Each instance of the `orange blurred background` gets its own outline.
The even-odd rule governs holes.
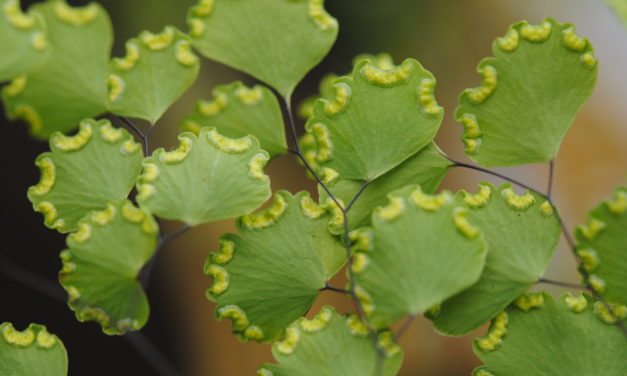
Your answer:
[[[452,117],[460,91],[480,83],[475,68],[480,59],[491,54],[491,41],[503,34],[510,24],[524,19],[535,24],[545,17],[575,24],[579,35],[590,38],[600,64],[597,88],[568,133],[556,162],[554,197],[570,229],[586,220],[586,212],[603,199],[609,197],[615,186],[626,181],[627,159],[627,31],[602,1],[568,0],[438,0],[327,0],[326,8],[341,22],[338,41],[329,55],[296,90],[294,102],[316,92],[318,81],[327,72],[349,72],[353,56],[363,53],[389,52],[398,63],[407,57],[416,58],[437,77],[436,97],[447,113],[436,141],[454,159],[466,161],[460,139],[462,128]],[[218,235],[235,231],[234,221],[230,220],[199,226],[168,245],[158,260],[149,295],[152,303],[152,316],[147,328],[148,335],[177,365],[185,375],[253,375],[260,364],[272,360],[268,344],[241,343],[230,334],[230,322],[217,322],[213,315],[213,305],[203,296],[211,281],[201,270],[208,252],[216,250]],[[3,205],[15,200],[16,210],[3,215],[3,232],[5,239],[18,233],[26,238],[20,250],[2,250],[26,267],[54,279],[59,264],[56,254],[63,248],[63,236],[44,229],[40,215],[30,211],[25,187],[36,182],[38,173],[32,162],[47,146],[29,138],[22,124],[7,124],[3,129],[11,143],[11,165],[3,158],[9,172],[5,177]],[[405,350],[405,360],[400,375],[429,376],[469,375],[478,362],[471,349],[472,338],[483,333],[484,328],[467,337],[453,338],[437,335],[427,320],[418,318],[399,342]],[[110,348],[123,342],[100,338],[97,350],[89,353],[64,330],[71,325],[73,332],[89,331],[89,343],[100,334],[94,324],[71,324],[71,312],[65,307],[47,308],[54,304],[37,295],[29,298],[9,281],[0,280],[0,292],[6,290],[13,299],[0,305],[0,321],[30,320],[46,324],[51,315],[60,315],[64,319],[52,327],[68,346],[72,374],[88,374],[75,364],[93,362],[95,367],[111,357]],[[185,29],[185,11],[195,0],[102,0],[111,15],[116,33],[114,55],[121,57],[125,40],[145,29],[159,32],[166,23]],[[197,98],[209,99],[212,87],[240,79],[251,85],[255,80],[204,58],[201,73],[196,83],[160,120],[151,139],[151,148],[175,146],[178,121],[191,110]],[[315,195],[315,186],[290,154],[271,162],[268,168],[273,189],[308,190]],[[573,257],[562,242],[547,273],[547,278],[576,283],[578,278]],[[542,191],[546,190],[548,169],[546,165],[530,165],[497,171],[526,182]],[[478,172],[455,170],[446,177],[441,188],[474,190],[479,181],[499,181]],[[333,304],[342,313],[354,307],[344,295],[324,291],[311,311],[316,312],[322,304]],[[102,367],[118,374],[154,374],[148,365],[132,365],[134,372],[129,372],[132,362],[117,364],[115,360]],[[175,230],[181,224],[166,222],[166,233]],[[548,286],[540,287],[558,293],[564,290]],[[82,2],[70,1],[75,6]]]

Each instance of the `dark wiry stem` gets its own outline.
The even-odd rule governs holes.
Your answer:
[[[151,341],[138,331],[139,332],[129,332],[124,335],[125,339],[146,359],[150,359],[150,362],[156,372],[162,376],[178,376],[182,374],[172,365],[168,359],[163,356]]]
[[[351,293],[349,291],[344,289],[332,286],[327,283],[325,286],[326,287],[321,288],[320,291],[330,291],[337,292],[347,294]]]
[[[193,226],[186,224],[169,234],[160,236],[160,238],[155,251],[149,262],[144,266],[140,273],[139,279],[143,287],[147,288],[149,283],[151,274],[154,268],[154,266],[159,255],[165,246],[172,240],[176,238],[190,230]]]
[[[416,315],[408,315],[406,319],[395,335],[394,340],[398,341],[411,325],[415,319]]]
[[[558,281],[551,280],[549,279],[542,278],[537,281],[537,283],[541,283],[559,286],[572,288],[577,289],[589,290],[587,287],[577,284]]]
[[[353,262],[350,244],[348,220],[348,210],[363,192],[369,183],[369,180],[365,183],[347,207],[343,206],[318,175],[306,159],[302,153],[299,143],[291,106],[290,97],[284,98],[285,109],[287,113],[289,127],[294,149],[289,150],[300,159],[306,168],[335,204],[342,214],[344,229],[344,244],[346,249],[347,265],[347,271],[349,279],[349,288],[345,291],[352,299],[359,315],[369,330],[369,337],[372,341],[377,351],[376,375],[381,375],[383,370],[383,360],[385,356],[384,351],[378,344],[378,336],[376,331],[370,323],[361,303],[355,291],[355,280],[354,273],[352,269],[352,262]]]
[[[554,179],[554,160],[549,161],[549,173],[548,182],[547,195],[549,199],[550,201],[552,197],[552,191]]]
[[[502,179],[510,182],[524,188],[541,194],[541,195],[546,197],[546,195],[542,193],[528,185],[512,178],[491,170],[478,166],[457,161],[451,158],[446,155],[443,155],[453,163],[450,167],[461,167],[475,170],[489,174]]]

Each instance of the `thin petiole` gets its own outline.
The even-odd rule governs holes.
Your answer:
[[[173,232],[169,234],[161,236],[159,240],[155,251],[152,257],[148,263],[144,267],[140,272],[139,279],[143,287],[146,289],[148,286],[152,272],[156,263],[157,258],[163,249],[169,242],[185,233],[193,227],[189,224],[185,224]]]
[[[577,284],[570,283],[558,281],[551,280],[549,279],[542,278],[537,281],[537,283],[540,283],[553,285],[572,288],[576,289],[589,290],[587,291],[591,290],[588,287]]]

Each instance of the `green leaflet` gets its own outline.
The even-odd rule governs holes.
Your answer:
[[[251,212],[263,204],[271,195],[269,177],[262,171],[269,158],[267,153],[259,147],[257,139],[253,136],[233,139],[222,136],[214,128],[202,128],[199,135],[188,132],[179,135],[179,146],[174,150],[166,152],[163,148],[158,149],[142,163],[144,167],[137,186],[139,203],[160,217],[177,220],[193,225],[239,216]]]
[[[206,294],[210,300],[217,302],[216,315],[218,319],[232,319],[232,331],[243,340],[251,339],[266,342],[278,339],[289,324],[305,314],[329,278],[335,274],[345,263],[346,253],[340,241],[326,230],[327,212],[313,201],[307,192],[301,192],[293,196],[285,191],[278,191],[273,204],[269,209],[238,218],[238,227],[242,236],[227,234],[220,238],[221,250],[210,254],[205,265],[205,273],[213,277],[213,284]]]
[[[81,8],[75,8],[68,6],[65,0],[49,0],[32,6],[33,14],[41,15],[46,23],[51,53],[45,65],[25,76],[19,77],[2,91],[2,98],[8,118],[25,120],[29,125],[31,134],[35,137],[45,139],[56,131],[66,132],[75,128],[82,119],[95,116],[105,111],[107,94],[106,80],[108,70],[107,66],[112,40],[111,24],[107,13],[99,4],[93,3]]]
[[[627,305],[627,259],[624,254],[627,249],[627,186],[621,186],[616,189],[614,199],[603,202],[589,213],[589,220],[587,225],[578,226],[575,233],[577,241],[577,252],[582,261],[579,269],[584,269],[589,278],[586,284],[590,285],[608,301],[616,304]]]
[[[284,97],[289,98],[293,90],[309,70],[319,63],[328,52],[335,41],[338,31],[338,22],[324,10],[323,0],[199,0],[198,4],[189,9],[187,20],[194,46],[204,56],[243,71],[273,86]]]
[[[523,21],[512,25],[504,37],[496,39],[493,45],[494,57],[482,60],[477,70],[483,77],[481,86],[466,90],[461,94],[455,115],[457,120],[464,125],[463,139],[466,153],[479,164],[488,167],[511,166],[527,163],[547,162],[555,158],[563,138],[581,107],[592,92],[596,80],[598,67],[591,45],[586,39],[576,36],[574,26],[567,24],[560,24],[551,19],[546,19],[539,25],[530,25]]]
[[[606,0],[607,4],[611,6],[625,26],[627,26],[627,0]]]
[[[126,56],[122,58],[114,58],[110,65],[110,74],[108,80],[108,106],[110,111],[118,115],[144,119],[153,124],[158,120],[171,104],[177,100],[180,96],[196,79],[200,66],[198,57],[192,52],[189,37],[172,26],[166,26],[163,32],[156,35],[144,30],[137,38],[130,39],[126,44]]]
[[[361,229],[350,235],[354,243],[354,260],[352,266],[356,284],[355,290],[372,325],[378,328],[387,326],[406,314],[416,315],[422,313],[475,283],[480,277],[486,259],[487,245],[479,228],[467,219],[469,211],[456,203],[450,193],[446,191],[436,196],[427,195],[420,190],[419,186],[409,186],[389,194],[389,205],[375,209],[372,218],[372,229]]]
[[[258,370],[257,374],[261,376],[349,376],[362,375],[367,376],[375,374],[377,353],[372,341],[367,335],[368,331],[365,325],[354,315],[344,317],[337,314],[332,306],[324,306],[314,318],[310,319],[301,318],[289,326],[283,341],[275,343],[272,348],[273,356],[281,365],[269,364],[264,364]],[[391,376],[396,375],[402,363],[403,356],[402,349],[393,342],[393,334],[389,331],[380,332],[378,345],[385,354],[382,376]]]
[[[505,183],[497,188],[489,183],[481,183],[478,192],[473,194],[463,191],[456,193],[456,200],[469,209],[467,218],[482,230],[489,247],[485,267],[479,281],[472,286],[444,302],[433,320],[434,324],[439,331],[449,335],[464,335],[492,319],[510,303],[542,277],[557,245],[561,231],[559,222],[550,203],[538,193],[528,191],[523,195],[516,195],[511,183]]]
[[[43,20],[38,16],[32,14],[31,12],[24,14],[21,9],[19,0],[0,0],[0,47],[0,82],[17,77],[41,66],[49,56],[50,50]],[[26,83],[22,80],[15,80],[13,88],[8,90],[9,92],[21,90],[20,86]]]
[[[43,214],[45,226],[64,232],[78,230],[78,221],[90,211],[104,209],[109,201],[118,201],[127,197],[137,179],[141,168],[142,154],[141,147],[125,129],[113,128],[108,120],[97,121],[88,119],[81,122],[80,130],[75,136],[66,136],[60,133],[54,133],[50,139],[51,152],[43,153],[35,161],[41,172],[40,182],[28,189],[28,198],[32,202],[34,210]]]
[[[494,320],[489,331],[484,337],[476,339],[473,347],[475,354],[486,364],[473,372],[473,376],[521,376],[525,375],[554,376],[590,375],[601,376],[623,376],[627,370],[627,357],[625,357],[625,337],[617,328],[602,321],[598,316],[602,303],[596,302],[588,295],[573,296],[565,293],[557,303],[549,293],[540,293],[526,296],[517,304],[510,306]]]
[[[314,116],[309,119],[306,126],[307,132],[313,136],[316,145],[315,164],[335,170],[342,177],[348,179],[373,180],[395,167],[430,143],[438,130],[443,114],[442,108],[438,106],[433,95],[435,84],[434,76],[424,69],[416,60],[407,59],[400,66],[390,69],[381,69],[368,60],[363,60],[355,66],[352,75],[339,78],[335,83],[336,94],[333,100],[321,99],[314,104]]]
[[[44,326],[36,324],[30,324],[28,328],[23,331],[16,330],[11,323],[5,322],[0,325],[0,374],[8,376],[26,376],[33,375],[66,376],[68,372],[68,362],[66,350],[63,344],[57,336],[48,332]]]
[[[79,321],[95,321],[100,324],[104,333],[111,335],[121,335],[131,330],[139,330],[145,325],[149,314],[149,304],[137,278],[141,270],[152,256],[157,244],[158,227],[151,214],[147,210],[137,208],[129,201],[125,200],[115,203],[110,203],[104,211],[93,211],[81,220],[78,231],[67,236],[68,249],[64,250],[60,256],[64,265],[59,274],[59,280],[68,294],[68,305],[75,313]]]
[[[430,194],[436,190],[444,176],[448,171],[448,167],[451,163],[441,154],[438,147],[435,143],[431,143],[414,155],[378,179],[369,184],[351,208],[348,214],[349,232],[359,227],[370,225],[371,214],[374,208],[386,204],[388,200],[387,193],[396,190],[411,184],[419,184],[423,192]],[[334,196],[340,199],[346,204],[350,203],[355,195],[363,185],[364,181],[339,178],[327,184]],[[330,232],[337,234],[344,233],[343,223],[330,223]],[[320,202],[329,202],[328,194],[318,185]],[[326,179],[330,177],[323,174]]]
[[[228,137],[238,138],[253,134],[259,140],[261,147],[269,153],[271,158],[286,153],[287,145],[284,129],[281,108],[274,94],[266,87],[259,85],[249,88],[239,81],[226,85],[217,86],[212,92],[213,101],[198,101],[192,114],[182,119],[180,129],[198,134],[202,126],[213,126],[221,133]]]

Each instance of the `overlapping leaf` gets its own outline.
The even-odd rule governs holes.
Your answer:
[[[198,101],[192,114],[182,119],[181,128],[186,131],[190,131],[198,134],[202,126],[212,126],[227,137],[238,138],[253,134],[259,140],[261,147],[269,153],[271,158],[285,153],[287,148],[282,115],[280,106],[274,94],[268,88],[258,85],[250,88],[238,81],[227,85],[218,86],[213,91],[213,101]]]
[[[318,64],[328,52],[336,39],[338,28],[337,21],[325,11],[322,0],[199,0],[198,4],[189,10],[187,19],[193,43],[200,53],[207,57],[248,73],[272,86],[285,97],[290,97],[294,88],[311,68]]]
[[[126,130],[112,127],[108,120],[96,121],[89,119],[81,122],[80,131],[74,136],[66,136],[60,133],[54,134],[50,140],[51,152],[40,154],[35,163],[41,170],[40,182],[28,189],[28,198],[32,202],[34,210],[43,213],[46,226],[65,232],[77,230],[80,219],[91,211],[104,209],[109,201],[118,201],[127,197],[138,177],[141,167],[142,155],[141,146],[135,142]]]
[[[367,187],[351,207],[348,213],[349,231],[370,224],[371,214],[374,208],[386,204],[388,200],[387,193],[411,184],[419,184],[424,193],[432,194],[436,190],[444,176],[448,171],[450,163],[441,153],[436,143],[431,143],[416,154],[405,161],[395,168],[371,183]],[[349,204],[365,183],[364,181],[339,178],[326,183],[335,197],[340,198],[345,204]],[[322,202],[329,202],[329,197],[325,190],[318,186],[318,192]],[[343,226],[330,223],[330,230],[337,234],[344,232]]]
[[[61,253],[63,267],[59,274],[59,279],[68,294],[68,305],[75,313],[79,321],[95,321],[100,324],[104,333],[111,335],[121,335],[128,331],[141,329],[148,319],[149,309],[147,298],[137,278],[142,268],[152,256],[157,243],[158,227],[152,216],[148,211],[136,208],[131,202],[125,200],[117,203],[110,203],[105,210],[93,212],[81,220],[78,231],[69,235],[67,239],[68,249]]]
[[[179,135],[179,146],[174,150],[166,152],[163,148],[158,149],[149,157],[144,160],[144,168],[137,185],[138,194],[137,199],[140,204],[161,217],[182,221],[192,225],[238,216],[251,212],[263,204],[271,196],[269,177],[262,171],[269,158],[267,153],[259,148],[259,143],[255,137],[251,136],[235,139],[224,137],[213,128],[202,128],[199,135],[188,132]]]
[[[573,296],[565,293],[557,303],[552,296],[546,293],[540,293],[524,297],[516,304],[509,307],[494,320],[487,335],[475,340],[474,349],[475,353],[486,365],[475,370],[473,376],[486,376],[509,375],[514,376],[533,375],[570,376],[574,375],[623,376],[627,370],[627,358],[625,354],[625,337],[617,328],[605,322],[603,318],[607,313],[602,303],[593,301],[592,297],[585,295]]]
[[[30,13],[22,13],[19,0],[0,0],[0,47],[0,82],[22,75],[42,65],[49,56],[50,50],[43,19]],[[12,89],[8,90],[9,94],[13,91],[20,91],[20,85],[26,83],[22,80],[16,80]]]
[[[464,125],[463,139],[466,153],[477,162],[485,167],[512,166],[527,163],[547,162],[555,158],[563,138],[581,107],[592,92],[597,76],[597,62],[590,44],[586,39],[578,37],[573,26],[569,24],[560,24],[551,19],[546,19],[538,25],[530,25],[523,21],[512,25],[504,36],[493,43],[494,57],[485,59],[479,64],[478,71],[483,77],[481,86],[465,90],[460,97],[460,104],[456,111],[456,119]]]
[[[627,186],[621,186],[616,190],[614,199],[603,202],[589,213],[589,221],[587,225],[578,226],[576,233],[578,254],[582,260],[580,267],[584,272],[584,276],[590,277],[583,284],[591,286],[607,300],[613,303],[627,305],[627,259],[626,255],[627,247]]]
[[[341,242],[327,231],[328,214],[312,200],[308,193],[301,192],[293,196],[284,191],[278,191],[272,206],[266,210],[241,217],[237,222],[242,236],[228,234],[221,237],[221,251],[210,254],[205,267],[205,273],[212,276],[213,283],[207,294],[208,298],[218,303],[215,314],[218,319],[232,319],[232,331],[244,340],[271,341],[278,339],[288,325],[306,313],[326,281],[342,267],[347,256]]]
[[[414,315],[422,313],[475,283],[480,277],[485,261],[487,245],[479,228],[467,218],[469,210],[458,205],[448,191],[434,197],[423,193],[418,186],[410,186],[389,194],[389,205],[375,209],[372,218],[373,229],[361,229],[351,236],[355,242],[353,268],[356,284],[356,292],[371,323],[378,328],[387,326],[406,314]]]
[[[315,317],[310,320],[302,318],[292,324],[287,330],[284,340],[273,345],[272,350],[274,357],[280,364],[265,364],[259,368],[258,375],[265,376],[316,376],[320,375],[337,376],[372,375],[376,373],[377,351],[372,341],[367,335],[367,328],[353,315],[346,317],[338,315],[332,307],[324,306]],[[376,374],[383,376],[391,376],[396,375],[401,365],[403,356],[401,348],[393,342],[392,332],[386,331],[379,334],[378,346],[382,349],[385,355],[381,372]]]
[[[111,24],[107,13],[99,4],[93,3],[81,8],[70,7],[64,0],[49,0],[33,6],[33,15],[40,15],[45,20],[51,52],[46,64],[24,77],[20,77],[4,89],[2,95],[7,115],[10,119],[21,119],[29,123],[31,135],[40,138],[46,138],[56,131],[65,132],[75,128],[82,119],[95,116],[105,111],[107,94],[107,67],[112,40]]]
[[[394,168],[430,143],[435,135],[442,119],[443,111],[434,98],[435,78],[415,60],[407,59],[399,66],[389,69],[381,69],[368,60],[363,60],[355,66],[352,75],[340,78],[335,83],[336,96],[333,100],[322,99],[314,104],[314,116],[307,122],[306,129],[315,141],[316,150],[313,162],[317,165],[335,170],[341,177],[348,179],[373,180]]]
[[[523,195],[517,195],[510,183],[505,183],[497,188],[489,183],[482,183],[477,193],[471,194],[461,190],[455,198],[468,209],[468,219],[482,230],[489,247],[485,267],[479,281],[472,286],[444,302],[433,321],[438,330],[449,335],[463,335],[475,329],[493,318],[522,293],[542,277],[559,240],[561,231],[559,222],[550,203],[542,196],[534,192],[527,192]]]
[[[606,0],[606,1],[614,10],[626,27],[627,25],[627,0]]]
[[[9,376],[34,375],[66,376],[68,372],[68,362],[66,350],[63,344],[56,335],[49,333],[44,326],[33,324],[23,331],[16,330],[11,323],[5,322],[0,325],[0,374]]]
[[[188,36],[171,26],[166,26],[163,32],[155,35],[147,31],[142,32],[138,38],[133,38],[126,43],[126,56],[122,58],[114,58],[110,65],[110,74],[108,80],[109,97],[108,106],[111,112],[119,115],[144,119],[154,124],[168,108],[196,79],[200,65],[198,57],[193,53]]]

